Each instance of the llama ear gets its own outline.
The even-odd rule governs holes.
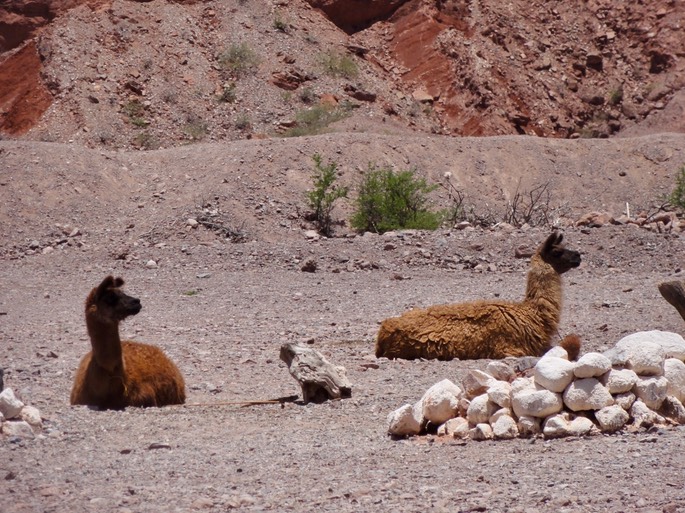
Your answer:
[[[97,296],[101,296],[106,290],[114,287],[115,280],[114,280],[113,276],[110,275],[105,278],[97,288]]]
[[[542,247],[542,253],[550,253],[554,245],[560,244],[564,236],[556,231],[549,235],[549,236],[544,243]]]
[[[124,285],[124,281],[123,278],[119,277],[117,277],[114,281],[114,287],[116,287],[118,288]]]

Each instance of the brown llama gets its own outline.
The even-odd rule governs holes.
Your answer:
[[[184,380],[178,368],[158,347],[131,341],[121,341],[119,333],[119,323],[129,316],[138,314],[142,307],[139,299],[127,295],[121,289],[125,280],[108,276],[87,297],[85,307],[87,329],[93,350],[84,356],[78,368],[71,393],[71,405],[88,405],[106,409],[122,409],[128,406],[147,407],[185,403],[185,391]]]
[[[383,320],[377,336],[376,357],[412,359],[418,358],[448,360],[456,358],[463,359],[499,359],[511,356],[540,356],[549,349],[552,336],[557,332],[562,303],[561,274],[580,265],[581,259],[579,252],[564,248],[562,244],[563,236],[555,232],[549,236],[532,257],[527,280],[526,298],[521,302],[487,301],[434,306],[424,309],[414,309],[400,316]],[[576,338],[563,343],[569,352],[577,355],[580,341]]]

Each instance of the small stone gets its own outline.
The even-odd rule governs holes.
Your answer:
[[[510,382],[515,379],[515,373],[513,369],[507,364],[499,360],[495,360],[488,363],[486,367],[486,373],[492,376],[496,379],[501,381]]]
[[[523,415],[525,416],[519,416],[517,424],[520,436],[525,437],[535,436],[541,432],[541,419],[536,417],[529,416]]]
[[[534,369],[534,379],[537,384],[553,392],[561,393],[570,384],[574,377],[575,364],[565,359],[546,355],[539,360]]]
[[[145,265],[147,269],[154,269],[158,268],[158,265],[156,261],[151,259],[147,261]]]
[[[312,273],[316,272],[317,268],[317,262],[313,259],[307,259],[301,267],[301,271],[304,272]]]
[[[2,423],[2,434],[8,437],[17,437],[21,439],[27,439],[31,440],[35,438],[34,432],[31,426],[26,421],[20,420],[8,420]]]
[[[396,436],[404,436],[415,435],[420,434],[423,420],[420,409],[410,404],[406,404],[393,412],[388,416],[388,434]]]
[[[449,380],[445,379],[429,388],[426,392],[421,400],[422,404],[422,413],[424,418],[434,424],[439,425],[451,418],[457,416],[459,401],[464,392],[455,384]]]
[[[5,419],[11,419],[19,417],[20,414],[25,404],[17,398],[11,388],[5,388],[0,394],[0,413],[2,413]]]
[[[491,424],[494,437],[497,439],[512,439],[518,437],[519,431],[516,421],[511,416],[502,414]]]
[[[498,380],[493,382],[487,390],[486,394],[491,402],[503,408],[509,408],[511,404],[511,385],[507,382]]]
[[[637,373],[629,369],[612,369],[603,376],[602,377],[601,381],[611,394],[618,394],[630,391],[638,379]]]
[[[634,402],[635,402],[636,398],[635,394],[631,392],[621,393],[616,395],[614,399],[616,404],[622,407],[624,410],[629,411]]]
[[[487,423],[489,419],[499,408],[497,404],[489,400],[488,394],[483,394],[471,400],[466,416],[467,420],[472,424]]]
[[[543,418],[561,411],[563,404],[562,397],[559,393],[555,393],[541,387],[532,387],[518,390],[512,385],[512,392],[511,403],[513,411],[517,417],[526,416],[531,416]]]
[[[20,418],[26,422],[31,426],[35,433],[40,433],[42,430],[42,419],[40,413],[38,409],[32,406],[24,406],[19,414]]]
[[[438,436],[451,436],[454,438],[469,438],[469,422],[463,417],[456,417],[447,421],[438,428]]]
[[[650,427],[656,424],[662,424],[666,421],[663,417],[650,409],[640,400],[636,400],[631,407],[629,412],[630,416],[633,420],[633,425],[635,428],[646,427]]]
[[[681,402],[685,401],[685,363],[676,358],[667,358],[664,363],[664,375],[668,382],[668,395],[674,396],[676,398]]]

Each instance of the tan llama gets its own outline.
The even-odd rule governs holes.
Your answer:
[[[119,323],[129,316],[138,314],[142,307],[139,299],[127,295],[121,289],[125,280],[108,276],[87,297],[85,307],[87,329],[93,350],[84,356],[77,371],[71,394],[71,404],[96,406],[102,409],[122,409],[128,406],[147,407],[185,403],[185,389],[183,377],[174,363],[156,346],[129,341],[121,341],[119,333]]]
[[[557,332],[562,303],[561,274],[580,265],[581,259],[579,252],[563,248],[562,235],[555,232],[549,236],[531,259],[531,267],[528,274],[526,296],[522,302],[487,301],[435,306],[424,309],[415,309],[405,313],[401,316],[384,320],[378,332],[376,343],[376,357],[412,359],[419,358],[444,360],[489,358],[498,359],[510,356],[540,356],[549,349],[552,336]],[[578,339],[567,339],[568,352],[578,352]]]

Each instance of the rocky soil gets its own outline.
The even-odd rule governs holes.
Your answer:
[[[0,134],[60,142],[74,141],[89,147],[154,149],[196,142],[275,136],[302,131],[418,132],[469,136],[523,134],[560,138],[630,136],[667,131],[684,132],[685,44],[681,35],[685,14],[683,3],[668,0],[620,5],[605,0],[568,4],[564,2],[484,2],[413,0],[373,0],[360,7],[356,0],[198,1],[61,0],[56,2],[13,0],[0,6]]]
[[[575,12],[565,3],[373,2],[372,18],[340,17],[345,3],[334,1],[65,2],[5,2],[0,8],[0,125],[0,360],[6,386],[43,415],[43,430],[36,438],[0,435],[0,510],[4,512],[308,511],[685,512],[682,427],[580,438],[469,442],[430,436],[396,441],[387,436],[387,415],[445,377],[457,383],[470,369],[484,369],[487,361],[387,361],[373,356],[373,338],[381,320],[415,306],[488,298],[519,300],[523,294],[529,254],[555,226],[583,256],[583,265],[565,275],[565,304],[559,336],[577,332],[587,351],[603,351],[628,333],[656,329],[683,333],[683,320],[655,288],[663,280],[683,279],[685,235],[674,223],[625,224],[626,216],[655,219],[685,160],[682,108],[682,3],[665,1],[608,8],[608,2],[585,2]],[[82,307],[88,291],[110,273],[124,277],[128,293],[141,298],[144,310],[121,326],[124,337],[160,345],[186,375],[187,406],[103,413],[67,404],[74,371],[89,346]],[[449,225],[433,233],[356,234],[347,226],[357,186],[369,164],[416,170],[432,182],[457,187],[475,228],[458,230]],[[317,405],[294,402],[243,407],[243,402],[292,396],[301,392],[278,355],[285,341],[311,345],[333,363],[344,366],[353,385],[351,398]],[[313,237],[305,199],[316,153],[338,165],[340,183],[351,187],[351,197],[335,207],[335,238]],[[548,222],[536,227],[477,227],[477,220],[501,221],[515,197],[542,185],[551,193],[542,204]],[[315,109],[330,115],[311,137],[277,137],[305,124],[301,113]],[[219,56],[243,42],[257,57],[239,71]],[[430,195],[434,208],[453,207],[453,197],[441,186]],[[330,73],[351,59],[357,74]],[[574,223],[593,211],[589,226]]]
[[[683,136],[667,135],[630,139],[551,141],[535,138],[458,139],[340,134],[297,139],[195,145],[155,152],[111,152],[51,143],[0,142],[3,253],[0,331],[5,384],[44,416],[44,431],[36,440],[5,438],[1,442],[3,511],[228,511],[392,510],[403,511],[680,511],[685,503],[680,428],[548,441],[540,439],[477,443],[428,438],[393,441],[387,434],[387,415],[445,377],[458,382],[471,368],[483,369],[487,362],[386,361],[373,356],[373,337],[381,320],[415,306],[483,298],[519,299],[523,294],[528,261],[515,255],[535,248],[550,228],[452,230],[355,236],[343,225],[332,239],[307,239],[311,225],[301,217],[314,152],[339,157],[342,182],[353,183],[369,157],[400,166],[415,163],[438,181],[447,168],[480,209],[504,205],[502,190],[510,191],[519,175],[554,182],[553,204],[569,245],[582,251],[583,265],[565,276],[565,307],[559,334],[579,333],[587,350],[602,351],[633,331],[656,329],[683,333],[683,321],[656,291],[659,281],[683,278],[685,236],[680,233],[659,233],[633,225],[574,227],[567,223],[590,210],[606,210],[619,217],[626,202],[649,211],[673,182],[675,164],[685,160]],[[104,413],[67,405],[77,361],[89,348],[81,306],[89,290],[109,273],[125,277],[128,291],[142,299],[143,312],[122,325],[123,336],[160,345],[176,361],[187,379],[188,406]],[[352,398],[320,405],[291,403],[243,407],[238,402],[291,396],[301,392],[278,355],[282,342],[310,344],[335,364],[344,366],[353,385]],[[223,230],[189,226],[187,219],[214,212]],[[352,206],[347,202],[333,212],[341,221]],[[446,205],[446,193],[435,191],[435,206]],[[316,263],[316,273],[301,271],[308,259]]]

